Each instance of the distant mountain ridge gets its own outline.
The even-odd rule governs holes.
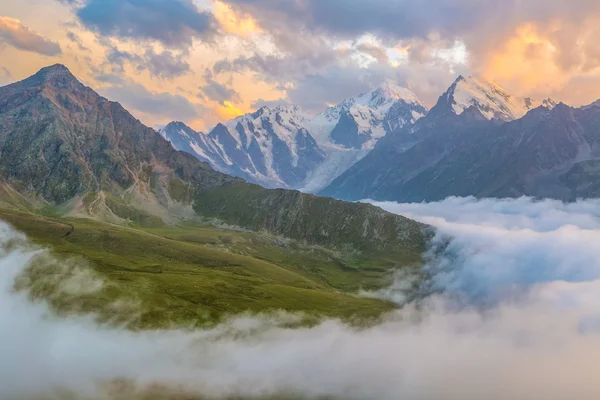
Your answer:
[[[316,193],[355,200],[373,194],[369,186],[388,186],[380,171],[386,169],[384,163],[395,164],[394,156],[415,147],[421,150],[423,141],[433,134],[444,135],[460,127],[484,129],[487,124],[498,125],[522,118],[530,111],[540,107],[552,109],[557,103],[550,99],[541,101],[513,96],[496,84],[477,76],[465,77],[459,76],[439,99],[433,109],[428,110],[413,92],[388,79],[373,90],[345,100],[313,117],[297,106],[269,108],[264,107],[254,112],[217,126],[208,134],[195,132],[188,127],[182,128],[180,123],[170,124],[160,131],[176,148],[190,153],[221,171],[267,187],[295,188],[308,193]],[[420,158],[411,168],[422,169],[442,155],[423,149]],[[431,143],[432,150],[438,147],[447,152],[451,142]],[[339,185],[353,187],[347,190]]]
[[[600,196],[600,109],[597,102],[585,107],[573,108],[548,99],[541,102],[515,98],[493,87],[471,82],[461,77],[441,97],[429,114],[408,129],[401,129],[381,141],[374,151],[339,177],[319,194],[348,200],[371,199],[409,202],[436,201],[451,196],[506,197],[528,196],[572,201],[581,198]],[[414,144],[406,148],[407,137],[414,137]]]
[[[237,118],[224,124],[219,124],[207,134],[196,132],[178,122],[171,123],[161,130],[160,134],[172,143],[175,148],[185,151],[210,164],[218,170],[267,187],[277,187],[301,189],[310,193],[324,187],[344,171],[371,151],[377,142],[388,133],[405,125],[413,123],[426,114],[427,110],[413,93],[391,81],[386,81],[374,90],[346,100],[335,107],[331,107],[314,118],[297,106],[263,107],[255,112]]]

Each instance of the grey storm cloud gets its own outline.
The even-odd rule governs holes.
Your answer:
[[[171,51],[167,50],[157,53],[151,48],[146,49],[143,55],[121,50],[115,46],[109,44],[105,44],[108,50],[106,59],[108,64],[115,73],[124,72],[124,67],[126,63],[130,63],[139,71],[148,70],[153,76],[161,78],[170,79],[184,75],[191,72],[191,66],[184,58],[186,54],[177,54]]]
[[[238,92],[233,89],[226,86],[214,80],[212,72],[208,69],[206,69],[204,75],[205,84],[199,87],[200,91],[198,95],[199,98],[207,98],[211,100],[216,101],[221,103],[225,101],[239,101],[240,97]]]
[[[439,0],[429,1],[397,0],[330,0],[326,1],[316,0],[283,0],[275,2],[268,0],[224,0],[240,11],[248,12],[268,27],[280,22],[281,16],[286,19],[285,23],[314,32],[332,34],[337,36],[354,37],[368,32],[388,37],[402,38],[425,37],[433,30],[443,34],[454,35],[472,30],[480,21],[482,16],[490,15],[496,11],[506,14],[511,7],[504,2],[464,0]],[[280,15],[280,20],[273,19],[274,14]],[[516,3],[516,0],[509,0],[508,3]]]
[[[94,77],[98,81],[111,84],[98,90],[102,95],[112,100],[120,102],[128,109],[137,110],[144,113],[162,117],[167,119],[186,120],[192,120],[197,118],[203,114],[204,110],[201,105],[193,104],[183,96],[165,92],[155,93],[151,92],[142,85],[127,79],[121,78],[120,76],[108,74]]]
[[[56,56],[61,54],[61,48],[59,44],[48,39],[33,31],[16,19],[7,17],[0,16],[0,42],[4,42],[18,49],[37,53],[48,56]]]
[[[114,72],[124,72],[124,68],[126,63],[130,63],[134,65],[143,65],[144,61],[142,57],[136,54],[127,51],[123,51],[114,46],[109,46],[106,58],[107,63],[109,64]]]
[[[600,4],[594,0],[575,0],[568,2],[561,0],[532,0],[528,1],[510,0],[500,2],[493,0],[439,0],[425,1],[403,0],[282,0],[275,2],[268,0],[223,0],[234,8],[251,14],[267,27],[281,22],[273,18],[274,13],[285,18],[285,23],[303,27],[312,31],[350,37],[370,33],[401,39],[420,37],[425,38],[433,31],[445,36],[459,36],[487,26],[487,30],[504,25],[511,25],[525,21],[549,21],[559,16],[572,21],[586,16],[592,11],[600,11]]]
[[[224,72],[240,72],[246,70],[257,72],[267,79],[272,78],[273,80],[286,79],[292,79],[309,74],[315,73],[322,69],[339,61],[339,56],[329,48],[315,48],[313,54],[293,54],[279,55],[269,54],[267,55],[255,54],[251,56],[241,56],[231,60],[222,60],[217,62],[213,67],[213,71],[218,74]]]
[[[83,45],[82,41],[81,40],[78,35],[73,32],[69,31],[68,31],[66,35],[69,40],[73,43],[77,45],[80,50],[85,51],[89,51],[89,49]]]
[[[171,78],[181,76],[190,72],[191,71],[190,64],[183,59],[183,55],[177,55],[170,51],[165,50],[160,53],[155,53],[152,49],[147,49],[145,53],[145,61],[148,68],[153,75],[165,78]]]
[[[211,39],[218,29],[218,24],[213,14],[209,11],[199,10],[192,0],[88,0],[76,9],[76,14],[81,23],[88,28],[102,35],[126,38],[157,40],[169,47],[185,47],[191,44],[193,38],[206,39]]]

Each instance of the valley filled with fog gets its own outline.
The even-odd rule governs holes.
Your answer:
[[[5,399],[75,398],[108,399],[134,398],[153,392],[214,398],[242,397],[247,398],[281,397],[360,399],[540,399],[598,399],[600,389],[595,366],[600,355],[600,249],[593,244],[600,242],[600,201],[590,200],[566,204],[554,200],[537,201],[527,198],[504,200],[449,198],[441,202],[417,204],[373,203],[389,211],[412,218],[434,227],[424,267],[418,276],[399,271],[392,287],[362,295],[391,299],[401,306],[369,327],[353,327],[336,320],[325,320],[312,327],[289,328],[299,316],[287,313],[234,316],[214,328],[203,330],[169,330],[136,332],[96,323],[93,317],[57,317],[44,302],[14,288],[23,272],[32,265],[58,262],[47,252],[4,223],[0,228],[0,384]],[[61,290],[94,290],[103,283],[82,267],[60,286]]]

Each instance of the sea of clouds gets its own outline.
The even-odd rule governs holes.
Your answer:
[[[513,200],[478,200],[471,198],[450,198],[442,202],[425,204],[374,203],[383,208],[424,222],[437,229],[426,258],[426,282],[418,300],[407,291],[412,277],[400,274],[391,288],[368,295],[393,299],[404,305],[376,326],[355,329],[333,319],[310,328],[291,329],[283,326],[292,316],[237,317],[211,330],[134,332],[96,324],[92,318],[54,318],[45,304],[32,302],[26,293],[13,290],[16,278],[32,263],[48,257],[47,251],[35,247],[6,224],[0,223],[0,398],[9,400],[66,398],[65,393],[76,393],[75,399],[131,399],[149,389],[200,395],[204,398],[255,397],[286,395],[308,398],[443,400],[551,400],[600,398],[599,362],[600,358],[600,201],[581,201],[570,204],[524,198]]]

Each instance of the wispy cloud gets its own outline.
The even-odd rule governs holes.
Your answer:
[[[8,44],[18,49],[33,52],[47,56],[57,56],[61,54],[61,48],[59,44],[50,40],[35,32],[15,18],[5,17],[0,16],[0,41]]]
[[[222,103],[224,102],[239,101],[240,97],[238,92],[231,88],[215,80],[212,73],[209,69],[206,69],[204,74],[205,84],[199,87],[200,91],[198,96],[203,99],[205,98],[210,100],[215,101]]]

